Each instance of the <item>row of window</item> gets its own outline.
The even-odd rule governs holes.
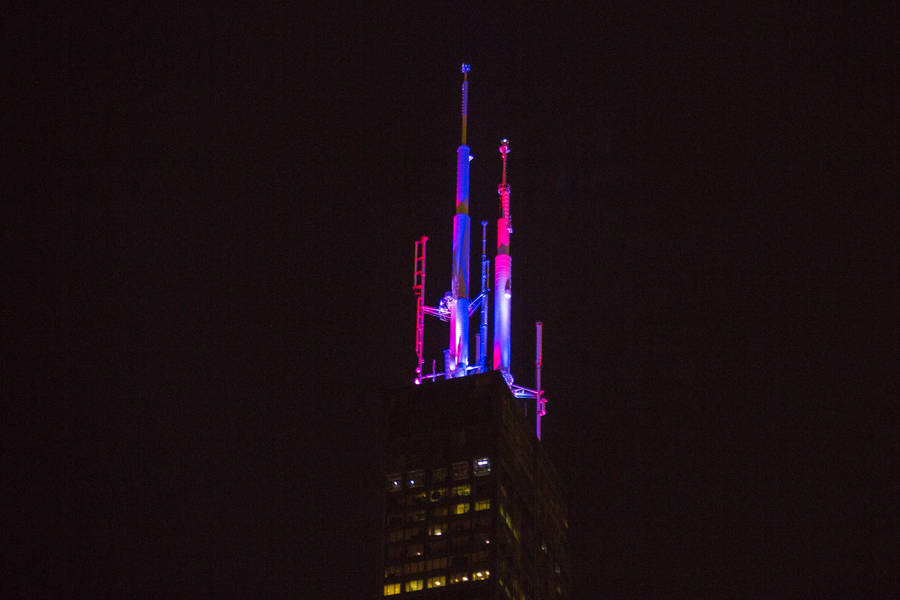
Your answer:
[[[431,539],[426,543],[410,544],[405,547],[401,544],[389,544],[385,553],[387,560],[397,560],[406,557],[412,558],[424,556],[426,554],[430,555],[445,553],[448,548],[447,535],[440,538]],[[477,532],[474,537],[466,534],[449,537],[449,547],[452,552],[470,547],[474,540],[477,545],[490,545],[492,536],[487,532]]]
[[[405,478],[399,473],[393,473],[387,476],[387,490],[392,491],[399,491],[405,487],[409,489],[423,487],[425,483],[425,469],[415,469],[407,472]],[[481,457],[472,460],[472,474],[477,477],[488,475],[491,470],[490,460],[486,457]],[[451,464],[452,479],[456,481],[468,479],[469,475],[469,461],[461,461]],[[447,480],[448,470],[445,466],[431,470],[431,484],[439,483]]]
[[[460,572],[452,574],[449,577],[444,575],[436,576],[425,579],[413,579],[402,583],[401,582],[384,584],[384,596],[390,596],[400,594],[402,589],[403,592],[412,592],[424,589],[440,588],[449,584],[453,584],[464,583],[470,581],[485,580],[490,577],[490,571],[485,569],[473,572]]]
[[[398,527],[405,523],[425,522],[428,513],[423,509],[414,511],[410,511],[404,514],[395,513],[387,516],[386,523],[388,527]],[[449,507],[449,514],[456,515],[463,515],[473,510],[477,512],[491,509],[491,503],[490,499],[477,500],[474,504],[467,502],[454,504]],[[435,509],[431,515],[435,517],[447,516],[448,512],[446,507],[442,509]],[[441,535],[439,533],[431,535]]]
[[[386,536],[387,543],[406,541],[426,534],[430,536],[439,536],[446,535],[447,533],[467,531],[473,528],[473,524],[476,529],[486,527],[490,527],[490,518],[487,514],[483,516],[478,517],[474,523],[466,519],[462,519],[449,522],[438,522],[429,524],[428,526],[422,525],[389,531]],[[476,511],[482,511],[488,509],[489,505],[479,505],[476,502]]]

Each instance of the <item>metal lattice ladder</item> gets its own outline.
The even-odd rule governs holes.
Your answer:
[[[421,380],[422,369],[424,361],[423,355],[424,337],[424,304],[426,269],[426,250],[427,236],[422,236],[420,240],[414,242],[414,280],[413,289],[416,299],[416,346],[417,362],[415,383],[419,384]]]

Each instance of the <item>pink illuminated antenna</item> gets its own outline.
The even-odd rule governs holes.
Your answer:
[[[501,372],[508,384],[512,385],[513,377],[510,371],[511,337],[511,286],[512,260],[510,250],[510,235],[512,231],[510,216],[510,187],[507,181],[507,161],[510,150],[508,139],[503,138],[498,148],[502,159],[502,180],[498,188],[500,204],[500,216],[497,222],[497,247],[494,265],[494,318],[493,341],[493,367]]]

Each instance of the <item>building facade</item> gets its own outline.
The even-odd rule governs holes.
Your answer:
[[[568,599],[569,579],[566,547],[568,520],[557,476],[533,430],[526,403],[514,396],[498,371],[388,391],[385,401],[386,437],[383,462],[385,469],[383,559],[383,596],[478,600],[483,599],[530,600]]]

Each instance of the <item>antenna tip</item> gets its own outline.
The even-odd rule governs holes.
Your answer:
[[[470,65],[466,63],[462,63],[461,67],[461,71],[462,73],[466,73],[470,72],[471,67]]]
[[[509,144],[509,140],[506,138],[502,138],[500,144],[501,144],[499,148],[501,155],[505,155],[504,156],[510,152]]]

